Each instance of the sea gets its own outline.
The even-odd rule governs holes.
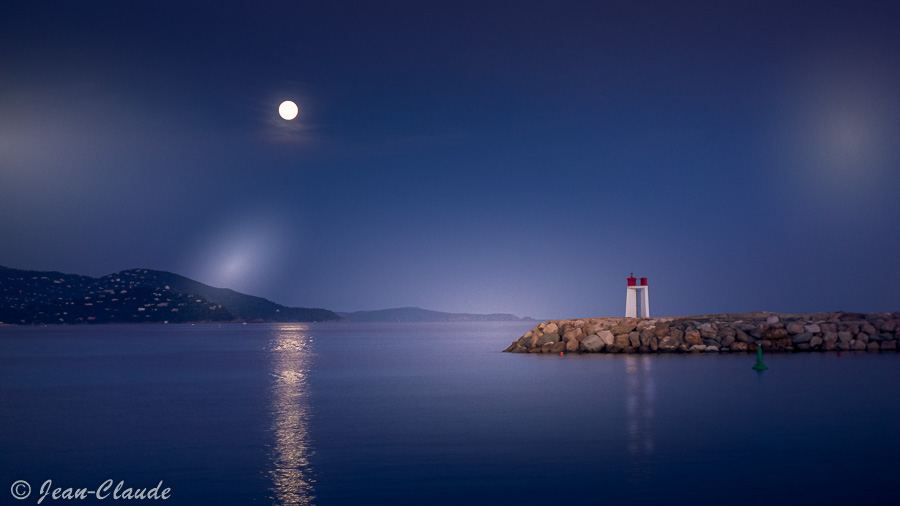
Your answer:
[[[900,504],[900,353],[806,353],[766,355],[767,371],[754,372],[755,354],[547,355],[500,353],[536,322],[463,322],[459,323],[364,323],[140,325],[0,327],[0,504],[367,505],[689,504],[693,505]],[[156,499],[126,499],[154,491]]]

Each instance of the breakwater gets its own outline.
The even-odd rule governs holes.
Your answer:
[[[829,351],[896,351],[900,332],[900,313],[814,313],[792,314],[757,312],[756,313],[722,314],[654,318],[607,317],[552,320],[540,324],[516,340],[504,351],[514,353],[624,353],[755,352],[759,346],[765,351],[780,352]]]

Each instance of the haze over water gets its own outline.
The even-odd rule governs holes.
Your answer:
[[[46,478],[63,487],[95,487],[108,477],[135,487],[152,487],[161,479],[173,492],[166,504],[534,504],[563,501],[573,504],[757,504],[761,497],[769,504],[875,504],[894,498],[895,459],[900,449],[900,407],[895,401],[900,378],[900,354],[827,354],[767,355],[770,370],[760,375],[751,370],[752,355],[566,356],[511,355],[499,352],[534,322],[501,323],[103,326],[0,328],[0,400],[3,410],[0,459],[5,480],[27,479],[35,490]]]

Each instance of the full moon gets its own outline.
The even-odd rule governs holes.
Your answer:
[[[299,110],[297,104],[292,101],[288,100],[281,103],[278,110],[281,117],[285,120],[292,120],[296,118],[298,114]]]

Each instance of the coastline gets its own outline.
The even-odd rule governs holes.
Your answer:
[[[648,318],[605,317],[551,320],[541,323],[514,341],[503,351],[511,353],[706,353],[755,352],[759,347],[768,352],[859,351],[877,352],[896,351],[900,334],[900,313],[787,313],[755,312]]]

